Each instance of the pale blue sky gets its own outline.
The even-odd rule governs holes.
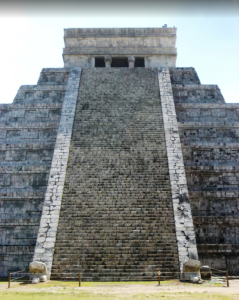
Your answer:
[[[239,14],[193,14],[189,12],[185,14],[176,12],[172,14],[165,12],[156,11],[152,13],[137,12],[137,6],[134,15],[115,11],[111,14],[102,12],[98,14],[77,11],[73,14],[65,13],[51,15],[47,14],[34,14],[30,11],[19,10],[13,15],[9,13],[0,15],[1,40],[0,55],[0,103],[11,103],[21,85],[27,85],[36,84],[42,68],[63,68],[62,51],[64,46],[63,33],[63,28],[100,27],[160,27],[166,23],[169,27],[175,26],[177,30],[177,40],[176,45],[178,53],[177,67],[194,67],[197,71],[202,84],[218,84],[227,103],[239,102]]]

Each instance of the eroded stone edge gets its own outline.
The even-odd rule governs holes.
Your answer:
[[[161,101],[165,134],[170,178],[174,215],[176,235],[180,267],[180,271],[182,271],[183,263],[189,259],[198,259],[195,235],[192,217],[186,178],[180,139],[173,96],[169,70],[167,67],[163,69],[158,69],[158,74],[159,86]]]
[[[55,243],[62,198],[68,158],[73,125],[78,94],[81,74],[81,68],[71,68],[70,71],[67,84],[66,92],[62,108],[61,117],[58,129],[49,177],[44,202],[40,224],[34,254],[33,261],[38,261],[46,263],[48,274],[48,279],[50,279],[53,258]]]

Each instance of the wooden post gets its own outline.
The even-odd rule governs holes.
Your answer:
[[[158,286],[160,286],[160,282],[161,272],[159,270],[158,275]]]
[[[81,287],[81,273],[79,271],[79,287]]]
[[[11,273],[9,273],[8,276],[8,287],[10,290],[10,285],[11,277]]]
[[[228,273],[228,271],[226,271],[226,277],[227,283],[227,287],[229,287]]]

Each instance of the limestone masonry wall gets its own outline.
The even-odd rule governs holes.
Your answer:
[[[178,251],[175,230],[168,166],[157,71],[143,68],[133,69],[120,68],[108,69],[83,69],[76,110],[60,216],[57,233],[51,279],[77,279],[78,272],[82,272],[82,279],[86,281],[139,280],[156,280],[158,271],[162,271],[162,278],[173,278],[179,271]]]
[[[183,82],[183,75],[180,75],[178,79],[173,81],[173,91],[182,146],[190,200],[191,204],[199,258],[202,263],[218,269],[228,269],[230,275],[239,275],[239,270],[239,181],[239,104],[226,104],[217,85],[200,85],[200,82],[191,81]],[[171,77],[175,78],[175,70],[171,68]],[[177,69],[176,73],[180,73]]]
[[[117,57],[121,56],[126,58],[130,55],[140,56],[145,58],[145,66],[150,68],[159,67],[175,67],[177,52],[175,47],[176,39],[176,28],[102,28],[100,29],[83,28],[79,29],[65,29],[64,34],[65,47],[63,50],[64,67],[93,67],[94,65],[93,61],[96,56],[103,56],[107,54]]]
[[[78,271],[83,272],[83,280],[155,280],[158,270],[162,271],[162,278],[171,278],[179,273],[179,255],[175,227],[178,214],[174,214],[165,134],[159,89],[157,69],[143,68],[92,68],[88,68],[83,70],[79,92],[73,90],[77,102],[76,111],[71,107],[62,113],[62,104],[73,101],[71,88],[76,89],[75,85],[67,87],[70,69],[43,69],[37,85],[21,86],[12,104],[0,104],[0,277],[7,276],[7,272],[26,269],[33,258],[45,260],[51,268],[52,258],[54,252],[52,278],[59,279],[77,278]],[[172,87],[178,127],[199,259],[204,264],[219,269],[228,269],[230,275],[239,275],[239,104],[226,104],[218,86],[201,84],[194,68],[169,68],[171,84],[167,76],[166,89]],[[92,31],[88,29],[79,31],[72,29],[67,32],[67,38],[79,38],[80,33],[92,39],[93,35],[103,38],[109,33],[132,38],[136,31]],[[174,30],[145,30],[136,33],[145,37],[163,34],[175,36]],[[68,130],[67,143],[56,143],[57,133],[63,132]],[[59,214],[60,206],[56,199],[62,196],[59,224],[53,222],[53,213]],[[66,165],[69,150],[69,155],[63,195],[63,169]],[[71,142],[68,123],[73,122],[73,112],[75,116]],[[52,195],[45,191],[56,183],[60,187],[52,190]],[[54,150],[60,157],[52,162]],[[65,117],[65,122],[59,130],[60,119]],[[175,132],[168,127],[168,132],[174,137]],[[54,183],[49,178],[50,171],[53,175]],[[169,54],[176,59],[176,51]],[[179,149],[177,144],[171,153]],[[166,94],[164,105],[168,106]],[[93,62],[87,56],[87,63]],[[47,206],[43,209],[44,198]],[[35,249],[37,234],[39,238]],[[48,200],[55,204],[50,206]],[[41,219],[47,221],[40,224]],[[54,245],[56,230],[57,237]]]
[[[22,86],[19,90],[14,100],[14,104],[6,104],[0,105],[0,213],[0,276],[7,276],[9,271],[23,270],[27,268],[33,257],[42,209],[43,201],[46,188],[59,121],[61,114],[61,109],[66,87],[64,78],[68,76],[69,73],[67,69],[43,69],[37,86]],[[45,79],[51,76],[51,81]],[[54,81],[57,77],[58,81]]]

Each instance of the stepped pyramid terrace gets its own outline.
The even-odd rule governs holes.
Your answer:
[[[32,261],[45,262],[50,279],[77,279],[80,271],[84,281],[115,281],[156,280],[159,269],[162,279],[178,278],[184,262],[190,259],[198,259],[203,264],[218,269],[229,269],[229,275],[239,275],[239,104],[226,104],[218,85],[202,85],[195,68],[176,68],[176,28],[133,28],[65,29],[64,33],[63,68],[43,68],[36,85],[25,85],[20,87],[12,104],[0,104],[0,206],[1,210],[0,221],[0,277],[6,277],[9,272],[27,269]]]

